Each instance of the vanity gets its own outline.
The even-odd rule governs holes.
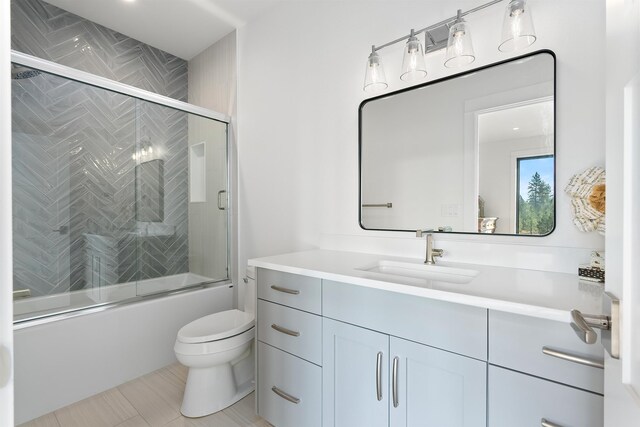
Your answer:
[[[580,342],[569,325],[571,309],[599,313],[603,288],[597,284],[581,283],[575,275],[477,265],[442,262],[426,266],[421,259],[403,259],[380,255],[322,250],[313,250],[251,260],[249,264],[257,267],[257,413],[276,427],[314,427],[453,426],[468,427],[561,426],[600,427],[603,419],[603,347]]]

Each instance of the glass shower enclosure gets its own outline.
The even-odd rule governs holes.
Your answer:
[[[116,303],[197,286],[229,282],[228,154],[227,121],[217,113],[166,98],[20,54],[15,54],[12,69],[12,130],[14,309],[16,322]]]

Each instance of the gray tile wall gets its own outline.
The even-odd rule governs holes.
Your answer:
[[[187,114],[53,76],[42,74],[33,78],[12,81],[13,118],[14,289],[31,289],[33,295],[47,295],[98,284],[114,283],[188,272]],[[38,0],[13,0],[12,5],[12,47],[17,50],[181,100],[187,99],[187,63],[178,58]],[[136,181],[134,154],[136,142],[147,137],[164,160],[164,224],[174,232],[159,236],[138,236],[135,211]]]

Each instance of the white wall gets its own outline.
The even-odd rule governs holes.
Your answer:
[[[288,3],[244,27],[239,34],[239,140],[240,172],[239,265],[243,267],[247,258],[318,247],[365,251],[420,257],[425,243],[406,233],[362,231],[358,225],[358,146],[357,109],[366,94],[362,91],[365,63],[371,44],[381,44],[407,33],[411,27],[420,28],[454,14],[456,7],[471,8],[483,1],[463,1],[453,5],[448,1],[325,2],[310,1]],[[538,38],[532,50],[547,48],[557,53],[557,131],[558,189],[562,188],[572,175],[590,166],[604,164],[604,2],[597,0],[531,0]],[[571,223],[569,199],[558,193],[557,229],[551,236],[538,238],[449,235],[436,237],[438,245],[446,250],[447,259],[575,272],[578,263],[586,261],[590,249],[603,247],[602,236],[580,233]],[[497,51],[504,4],[499,4],[470,16],[477,59],[473,66],[485,65],[509,57]],[[401,59],[401,45],[382,51],[391,91],[406,86],[398,78]],[[442,66],[444,53],[440,52],[427,57],[429,78],[434,79],[452,72]],[[567,31],[567,23],[576,23],[587,31]]]
[[[22,423],[108,389],[172,363],[176,361],[173,347],[178,330],[187,323],[205,315],[233,308],[233,289],[226,285],[199,290],[127,305],[101,312],[24,328],[15,331],[15,400],[16,424]]]
[[[13,349],[12,320],[13,314],[12,299],[12,268],[12,231],[11,144],[5,142],[11,140],[11,107],[10,50],[10,1],[0,1],[0,141],[5,141],[0,146],[0,426],[13,426],[14,411],[13,406],[14,399],[13,392]]]

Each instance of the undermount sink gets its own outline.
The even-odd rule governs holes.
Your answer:
[[[396,261],[382,260],[373,265],[358,269],[389,276],[396,276],[413,278],[418,279],[426,279],[461,284],[468,283],[480,273],[476,270],[437,265],[431,265]]]

